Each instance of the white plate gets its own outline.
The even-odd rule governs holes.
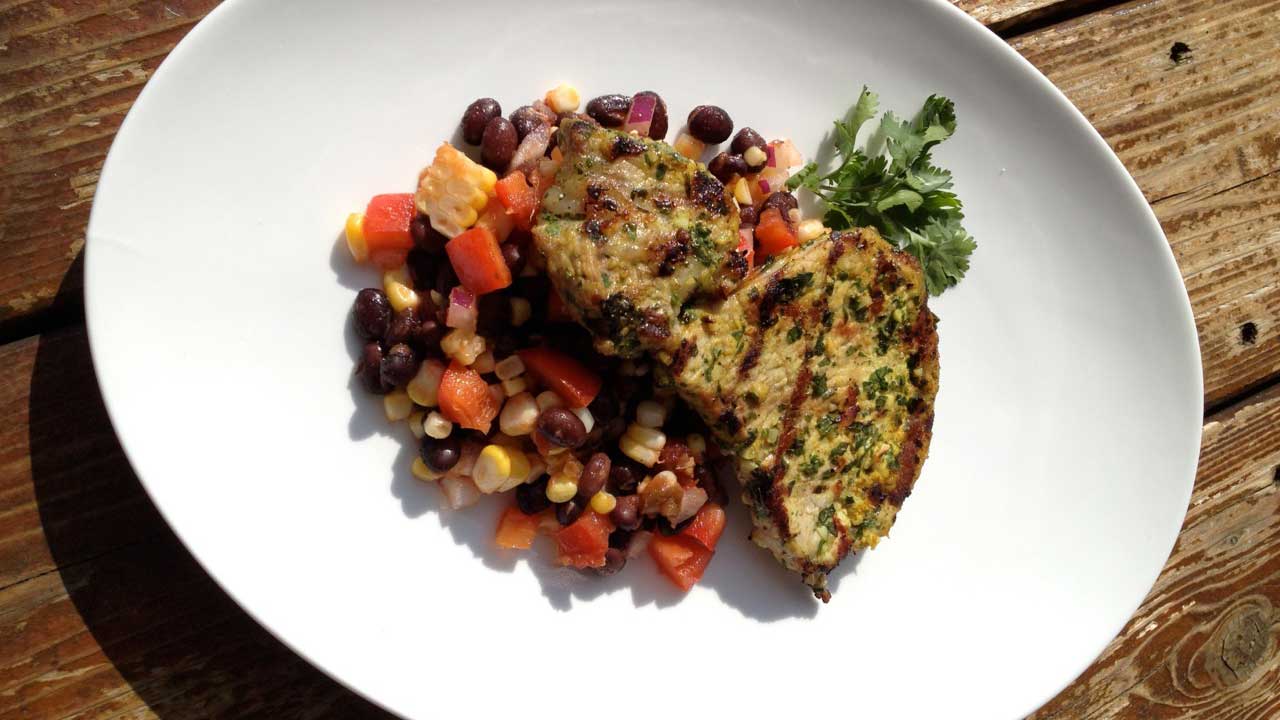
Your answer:
[[[1166,241],[1132,179],[1084,119],[1047,81],[996,37],[944,2],[663,2],[465,3],[230,0],[205,19],[164,62],[127,117],[103,171],[89,230],[86,291],[92,352],[106,404],[128,457],[161,511],[204,566],[253,616],[318,667],[387,708],[410,717],[455,717],[468,708],[521,717],[543,703],[563,718],[613,708],[742,717],[830,711],[863,717],[1012,718],[1030,712],[1074,678],[1127,621],[1161,569],[1184,515],[1196,466],[1202,410],[1199,354],[1188,299]],[[551,568],[546,554],[516,557],[491,548],[496,502],[462,513],[440,512],[437,491],[410,478],[408,432],[388,432],[378,401],[359,392],[349,378],[356,345],[347,316],[356,288],[375,284],[373,273],[353,266],[338,241],[345,215],[379,192],[406,191],[471,99],[491,94],[511,110],[565,79],[594,94],[655,88],[668,100],[676,128],[693,104],[712,101],[769,137],[789,134],[808,155],[865,82],[882,94],[883,107],[909,114],[933,91],[956,100],[960,131],[936,156],[955,176],[978,247],[968,279],[933,305],[941,320],[941,383],[931,456],[889,540],[841,574],[832,603],[824,607],[745,538],[747,520],[738,510],[702,585],[683,597],[643,562],[604,582]]]

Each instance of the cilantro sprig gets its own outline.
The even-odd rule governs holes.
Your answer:
[[[889,111],[881,117],[878,127],[860,148],[856,140],[861,128],[878,113],[878,96],[864,87],[846,118],[836,120],[832,140],[839,164],[830,173],[822,174],[817,163],[809,163],[787,181],[788,189],[806,188],[823,201],[826,209],[824,223],[835,229],[873,225],[891,243],[915,256],[922,264],[929,293],[936,296],[957,283],[969,268],[969,259],[977,244],[963,227],[962,203],[952,191],[952,173],[932,164],[930,154],[933,147],[950,137],[956,131],[955,105],[947,98],[930,95],[914,118],[905,122]]]

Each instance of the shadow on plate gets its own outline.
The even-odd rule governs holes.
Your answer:
[[[56,595],[40,611],[48,616],[17,631],[35,651],[29,662],[45,671],[40,698],[33,697],[26,708],[33,717],[59,717],[75,712],[99,717],[133,713],[139,697],[155,715],[166,720],[217,718],[283,718],[321,715],[348,718],[388,718],[392,717],[307,664],[253,621],[204,572],[167,527],[134,475],[111,429],[97,387],[83,326],[46,332],[38,338],[29,399],[29,442],[33,487],[45,540],[74,610],[60,610]],[[62,284],[56,304],[78,308],[82,258],[76,259]],[[78,613],[92,640],[83,637],[79,624],[64,615]],[[111,666],[96,655],[95,644]]]
[[[366,392],[353,374],[347,381],[354,406],[348,429],[353,442],[383,433],[398,439],[401,448],[392,464],[390,490],[408,517],[416,518],[433,511],[457,544],[465,546],[487,566],[502,571],[511,572],[521,557],[526,559],[549,603],[558,610],[569,610],[575,601],[589,601],[602,595],[629,591],[634,606],[670,606],[680,602],[685,595],[663,578],[646,554],[632,559],[621,572],[606,578],[553,565],[554,552],[547,538],[539,538],[532,552],[517,552],[496,548],[492,539],[499,516],[510,497],[485,497],[478,505],[457,511],[448,509],[438,489],[413,477],[409,469],[417,450],[417,443],[403,423],[389,424],[383,413],[381,399]],[[734,501],[728,509],[729,520],[725,535],[699,587],[714,590],[724,602],[754,621],[769,622],[790,617],[815,617],[821,605],[795,575],[782,569],[768,553],[747,539],[751,523],[740,503]],[[331,257],[331,267],[341,286],[354,290],[377,285],[377,277],[370,271],[352,263],[341,237]],[[353,368],[363,344],[347,319],[343,332]],[[850,558],[834,580],[855,569],[857,558]],[[738,497],[737,488],[729,488],[731,497]]]

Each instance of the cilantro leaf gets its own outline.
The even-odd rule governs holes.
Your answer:
[[[911,120],[903,120],[891,112],[884,113],[866,141],[859,148],[858,135],[879,110],[878,96],[864,87],[846,117],[835,121],[832,141],[839,159],[834,170],[824,174],[817,164],[809,163],[787,181],[788,190],[806,189],[822,200],[826,210],[824,222],[835,230],[867,225],[876,227],[885,239],[918,258],[923,268],[929,293],[936,296],[956,284],[966,273],[976,242],[963,227],[962,203],[952,191],[952,173],[931,163],[930,150],[956,133],[955,105],[947,98],[931,95]]]

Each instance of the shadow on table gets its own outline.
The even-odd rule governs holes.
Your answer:
[[[110,427],[96,384],[83,328],[48,332],[40,337],[31,381],[29,435],[33,483],[44,534],[69,596],[85,625],[121,677],[156,715],[167,720],[206,718],[283,718],[300,717],[387,718],[391,717],[307,664],[249,618],[202,570],[163,522],[133,473]],[[91,714],[114,715],[130,705],[129,697],[111,693],[116,681],[84,677],[84,693],[102,693]],[[59,293],[59,303],[78,305],[82,256],[71,267]],[[75,673],[85,662],[60,658],[52,669]]]

